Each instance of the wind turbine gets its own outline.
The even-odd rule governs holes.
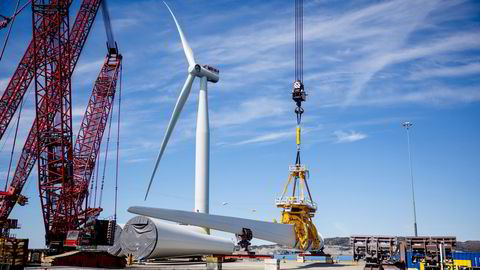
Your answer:
[[[207,65],[201,66],[195,62],[194,55],[180,26],[175,16],[169,6],[164,2],[172,16],[177,28],[185,55],[188,62],[188,75],[183,87],[177,100],[165,133],[150,181],[146,192],[145,199],[146,200],[153,180],[159,164],[176,123],[191,91],[192,84],[196,76],[200,78],[200,84],[199,101],[197,115],[196,138],[195,180],[195,212],[205,213],[209,213],[209,124],[208,111],[207,88],[207,82],[217,83],[219,79],[219,71],[216,69]]]

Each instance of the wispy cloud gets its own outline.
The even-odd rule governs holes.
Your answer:
[[[291,108],[291,103],[284,99],[283,100],[275,97],[267,97],[258,97],[241,102],[238,106],[230,106],[219,111],[215,111],[211,113],[211,121],[212,127],[219,127],[243,124],[256,120],[277,116],[282,114]]]
[[[98,73],[104,62],[104,59],[100,59],[88,63],[82,64],[77,66],[75,70],[75,75],[81,75],[87,73],[96,72]]]
[[[82,106],[76,106],[72,108],[72,117],[83,117],[85,113],[86,107]]]
[[[253,138],[241,141],[234,144],[235,145],[241,145],[257,143],[262,143],[278,141],[289,137],[293,137],[295,134],[291,131],[282,131],[278,132],[273,132],[266,134],[261,135]]]
[[[465,65],[440,67],[434,68],[427,68],[414,72],[410,77],[410,79],[415,80],[419,80],[428,78],[443,77],[443,78],[467,76],[480,73],[480,63],[470,63]]]
[[[3,78],[1,79],[0,80],[0,93],[3,93],[5,89],[8,85],[10,78]]]
[[[125,30],[127,28],[129,28],[135,26],[139,24],[139,20],[135,18],[119,18],[111,21],[112,25],[116,26],[115,27],[114,30],[117,32]]]
[[[349,143],[365,139],[367,138],[367,135],[366,134],[354,131],[346,131],[338,130],[333,133],[336,138],[335,141],[337,143]]]

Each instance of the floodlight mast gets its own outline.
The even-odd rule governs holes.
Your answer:
[[[414,185],[413,172],[411,155],[410,144],[410,140],[409,129],[414,125],[410,122],[407,121],[402,124],[405,129],[406,129],[407,135],[407,140],[408,150],[410,169],[411,182],[412,198],[413,205],[414,221],[414,232],[415,236],[418,236],[417,229],[416,211],[415,194],[414,189]]]

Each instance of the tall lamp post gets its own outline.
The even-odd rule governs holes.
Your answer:
[[[410,139],[409,130],[412,126],[412,123],[407,121],[402,124],[405,129],[406,127],[407,134],[408,152],[409,156],[410,170],[411,179],[412,199],[413,204],[414,222],[414,232],[416,237],[418,236],[417,231],[416,211],[415,199],[414,184],[413,174],[412,163],[410,145]]]

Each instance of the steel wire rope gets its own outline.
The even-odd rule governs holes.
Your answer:
[[[102,200],[103,196],[103,193],[105,178],[107,164],[108,154],[109,145],[111,130],[112,119],[113,113],[114,102],[112,102],[112,107],[110,110],[109,126],[105,152],[104,164],[103,168],[102,179],[100,190],[99,201],[99,207],[101,207]],[[97,183],[98,181],[98,175],[97,177]]]
[[[28,99],[31,95],[33,87],[30,87],[28,91],[24,96],[23,101],[23,107],[27,106],[25,104],[28,100]],[[28,190],[29,186],[31,181],[27,181],[29,180],[27,178],[25,185],[22,189],[23,190]],[[18,165],[19,164],[15,165],[18,166]],[[12,180],[13,182],[13,177]],[[15,168],[16,170],[16,167]]]
[[[122,89],[123,69],[123,64],[121,64],[120,69],[120,85],[119,89],[118,108],[117,131],[116,153],[116,165],[115,184],[115,188],[114,192],[115,196],[114,207],[114,219],[116,222],[117,214],[117,210],[118,186],[118,182],[119,154],[120,134],[120,127],[121,107],[121,99]]]
[[[20,2],[20,0],[18,0],[17,3],[13,17],[8,18],[6,19],[7,21],[11,20],[11,23],[6,37],[4,43],[1,54],[0,55],[0,62],[3,57],[4,52],[12,29],[16,16]]]
[[[15,131],[14,139],[13,141],[11,153],[9,163],[7,175],[5,186],[5,190],[7,190],[12,163],[14,153],[15,149],[18,132],[18,129],[22,111],[25,101],[22,101],[20,104],[19,112],[17,117],[17,121]]]
[[[96,206],[97,199],[98,183],[98,179],[100,163],[100,157],[101,149],[99,149],[98,153],[99,153],[97,157],[96,168],[96,176],[95,183],[94,200],[94,209]]]
[[[15,145],[18,129],[18,127],[20,119],[20,114],[22,110],[22,108],[26,102],[28,98],[28,97],[31,93],[31,88],[30,87],[27,93],[24,97],[20,105],[20,109],[19,114],[16,120],[16,122],[14,122],[14,125],[16,125],[15,138],[13,144],[13,146],[10,160],[9,165],[8,174],[7,172],[7,177],[5,185],[5,191],[6,191],[8,184],[8,176],[9,174],[12,161],[13,153]],[[7,137],[6,137],[2,146],[0,149],[0,153],[2,153],[9,138],[13,130],[13,128],[11,128],[7,134]]]

